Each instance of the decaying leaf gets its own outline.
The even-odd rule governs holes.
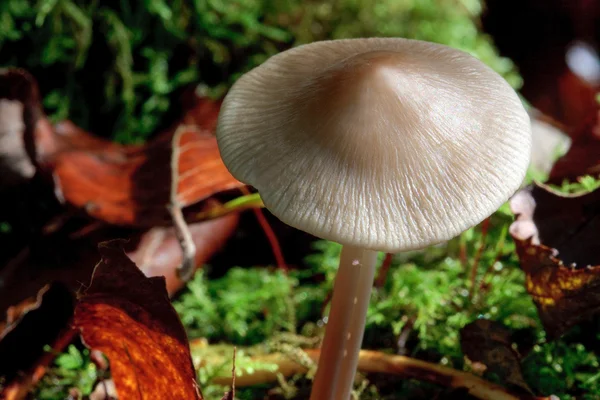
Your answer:
[[[177,192],[179,203],[184,207],[197,203],[216,193],[239,187],[243,185],[231,176],[221,160],[214,133],[220,103],[204,99],[196,99],[188,102],[191,108],[184,113],[183,122],[175,125],[145,145],[121,145],[95,137],[67,121],[50,126],[42,110],[39,100],[39,93],[35,79],[24,71],[9,69],[0,79],[0,117],[17,113],[22,103],[24,119],[17,130],[23,130],[25,144],[14,154],[25,163],[24,148],[32,160],[33,165],[38,165],[46,175],[52,175],[57,196],[61,201],[83,211],[94,218],[111,224],[144,227],[170,224],[170,218],[166,208],[169,203],[171,184],[170,166],[173,153],[172,138],[177,129],[185,130],[174,144],[179,152]],[[25,172],[29,175],[33,173],[30,166]]]
[[[30,178],[35,174],[35,168],[25,149],[24,140],[24,135],[25,125],[23,121],[23,104],[17,101],[0,98],[0,172],[0,187],[14,184]]]
[[[171,171],[170,165],[172,155],[171,132],[142,147],[134,146],[109,147],[92,151],[64,151],[54,156],[52,170],[57,189],[65,202],[86,211],[92,217],[112,224],[145,227],[170,224],[170,217],[166,209],[170,201]],[[231,176],[221,161],[215,138],[212,134],[190,126],[181,134],[179,144],[179,167],[178,198],[182,208],[196,203],[218,192],[238,187],[242,185]]]
[[[127,256],[122,249],[118,240],[100,244],[99,248],[102,258],[94,272],[91,285],[81,298],[75,310],[74,325],[81,330],[82,338],[88,347],[104,352],[110,362],[112,376],[120,399],[201,399],[190,354],[186,333],[167,295],[164,277],[146,278]]]
[[[128,252],[128,255],[143,272],[147,276],[164,276],[166,280],[167,290],[171,296],[185,284],[175,271],[182,261],[182,252],[173,228],[161,227],[154,227],[142,235],[136,248]],[[227,240],[234,232],[239,218],[238,214],[230,214],[219,218],[203,222],[190,224],[189,229],[196,248],[194,263],[196,268],[200,267],[210,259],[218,250],[222,248]]]
[[[563,195],[541,185],[535,185],[516,194],[511,200],[510,206],[517,219],[510,227],[510,232],[516,244],[516,248],[522,268],[526,274],[527,289],[538,307],[540,317],[550,337],[558,337],[569,328],[600,311],[600,237],[598,233],[600,229],[600,190],[582,195]]]
[[[2,69],[0,73],[0,187],[12,185],[22,182],[32,177],[35,173],[35,166],[27,150],[26,140],[31,138],[27,135],[32,135],[32,131],[35,124],[35,118],[42,114],[39,105],[39,94],[31,76],[24,71],[17,69]]]
[[[0,377],[4,377],[7,381],[11,381],[19,373],[30,369],[34,364],[44,353],[44,346],[55,341],[67,325],[73,313],[74,301],[73,293],[64,285],[56,283],[44,286],[39,292],[35,298],[27,299],[20,304],[8,309],[5,323],[0,324]]]
[[[460,335],[461,348],[464,354],[473,362],[481,363],[486,366],[486,371],[496,375],[506,386],[527,394],[533,394],[524,379],[522,375],[520,364],[520,357],[516,350],[512,348],[511,332],[500,323],[488,320],[479,319],[461,328]]]
[[[557,160],[552,169],[549,178],[549,182],[560,184],[564,180],[573,180],[578,177],[585,175],[589,175],[596,176],[600,175],[600,111],[597,107],[591,117],[584,121],[582,125],[572,133],[573,142],[568,151],[564,156]]]
[[[41,107],[39,90],[34,78],[24,70],[13,68],[0,70],[0,167],[2,172],[0,176],[0,185],[19,183],[24,180],[31,178],[35,173],[36,143],[45,148],[52,134],[52,128],[45,116]]]

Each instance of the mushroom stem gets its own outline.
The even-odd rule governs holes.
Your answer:
[[[378,252],[350,246],[344,246],[341,253],[340,264],[334,285],[332,301],[325,334],[321,348],[321,355],[314,381],[310,400],[349,400],[357,368],[359,354],[362,342],[366,320],[366,315],[370,299]]]

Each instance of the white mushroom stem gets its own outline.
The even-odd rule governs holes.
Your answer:
[[[321,355],[314,381],[310,400],[349,400],[351,393],[358,363],[358,358],[364,333],[367,312],[373,283],[378,252],[345,245],[342,250],[339,268],[334,285],[333,294],[325,335],[321,348]]]

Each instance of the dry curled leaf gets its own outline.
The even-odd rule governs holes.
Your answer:
[[[171,224],[167,209],[171,187],[170,165],[173,153],[172,138],[177,129],[185,129],[175,145],[179,153],[177,193],[182,208],[197,203],[217,193],[243,185],[231,176],[221,160],[214,134],[220,102],[197,98],[187,102],[190,108],[183,115],[183,122],[164,132],[145,145],[121,145],[95,137],[66,120],[51,127],[42,111],[38,88],[34,78],[25,71],[10,69],[0,76],[0,118],[21,113],[24,119],[16,127],[5,126],[4,131],[10,128],[9,139],[16,149],[9,154],[12,160],[18,156],[20,169],[27,167],[24,173],[28,176],[33,173],[31,165],[27,166],[27,155],[42,171],[53,179],[57,196],[61,201],[83,211],[94,218],[111,224],[144,227]],[[21,135],[25,144],[19,147],[13,144]],[[3,156],[0,150],[0,165]],[[11,161],[11,166],[17,166]]]
[[[20,183],[32,177],[35,173],[35,166],[29,152],[37,122],[43,115],[39,101],[39,94],[33,78],[23,70],[17,69],[2,69],[0,75],[0,187]]]
[[[24,134],[25,126],[23,120],[23,104],[17,101],[0,98],[0,172],[0,187],[15,184],[32,177],[35,172],[35,168],[28,155],[25,149],[24,142]]]
[[[170,224],[170,217],[166,209],[170,199],[171,179],[170,165],[173,150],[171,144],[172,133],[168,133],[143,146],[108,146],[102,149],[81,151],[77,150],[64,151],[55,155],[52,161],[52,168],[54,180],[61,197],[67,203],[84,210],[92,217],[113,224],[145,227]],[[215,137],[210,133],[191,127],[186,127],[178,143],[179,149],[178,200],[183,208],[207,198],[215,193],[239,187],[241,184],[230,175],[221,160]]]
[[[596,176],[600,175],[600,110],[596,106],[590,118],[584,121],[580,127],[571,134],[573,141],[567,153],[556,161],[550,173],[549,182],[560,184],[564,180],[572,180],[584,175],[591,175]]]
[[[535,185],[518,193],[511,199],[510,206],[517,218],[510,228],[511,235],[515,241],[521,267],[526,275],[526,286],[538,309],[540,317],[548,334],[552,337],[558,337],[569,328],[599,312],[600,308],[600,239],[598,233],[600,226],[600,190],[584,195],[563,195],[541,185]]]
[[[112,376],[120,399],[201,399],[190,354],[186,333],[167,295],[164,277],[147,278],[124,253],[118,241],[100,243],[99,248],[102,258],[94,272],[91,285],[81,298],[75,310],[74,325],[81,330],[82,337],[87,347],[104,352],[110,362]]]
[[[461,348],[463,352],[471,361],[480,363],[486,366],[486,371],[494,374],[499,377],[504,384],[509,387],[527,394],[533,394],[531,390],[523,378],[520,366],[520,357],[516,350],[512,348],[511,332],[500,323],[488,320],[479,319],[462,328],[460,334]]]
[[[161,227],[155,227],[144,233],[135,249],[126,253],[147,276],[165,276],[168,293],[173,294],[183,286],[184,282],[178,275],[176,271],[182,260],[182,252],[173,228]],[[203,222],[190,224],[189,229],[196,248],[195,261],[195,266],[199,267],[206,263],[225,243],[234,232],[239,218],[238,214],[231,214],[220,218]]]
[[[44,286],[39,292],[35,298],[27,299],[20,304],[7,309],[6,323],[0,323],[0,376],[5,378],[9,382],[18,375],[31,368],[44,353],[44,346],[56,340],[67,325],[73,313],[74,301],[73,292],[63,284],[55,283]]]
[[[593,52],[581,56],[582,50],[574,51],[583,40],[587,46],[593,48],[597,42],[597,24],[600,13],[600,3],[594,0],[486,0],[486,11],[482,17],[482,21],[485,31],[494,37],[495,44],[501,53],[515,63],[524,82],[520,92],[532,106],[570,127],[577,126],[580,122],[595,105],[595,95],[599,88],[597,78],[589,77],[597,74],[597,63]],[[588,71],[582,74],[581,69]]]

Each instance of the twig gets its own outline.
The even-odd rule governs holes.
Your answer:
[[[277,266],[285,272],[287,273],[288,269],[277,237],[265,217],[260,208],[252,208],[256,218],[261,226],[270,244]],[[245,195],[250,195],[250,191],[244,186],[239,189]]]
[[[407,379],[415,379],[429,382],[445,387],[466,389],[471,396],[484,400],[533,400],[537,397],[513,394],[506,389],[496,384],[489,382],[474,375],[439,365],[403,356],[387,354],[375,351],[361,350],[359,358],[358,369],[365,373],[382,373],[394,375]],[[276,382],[278,373],[287,377],[297,374],[303,374],[307,373],[307,368],[281,353],[270,354],[253,357],[252,362],[265,365],[274,364],[278,365],[278,370],[257,367],[250,372],[236,377],[236,386],[241,387]],[[230,385],[233,379],[229,377],[216,377],[212,383],[223,385]],[[304,350],[310,358],[317,362],[321,351],[317,349]],[[207,362],[205,357],[203,363]]]
[[[237,213],[254,208],[264,208],[264,205],[258,193],[247,195],[243,195],[227,202],[223,204],[216,202],[216,204],[212,204],[205,210],[195,214],[192,218],[192,222],[196,222],[205,221],[222,217],[233,213]]]
[[[401,355],[405,355],[408,351],[407,352],[406,344],[414,327],[415,319],[414,317],[411,317],[403,327],[398,337],[397,342],[397,346],[398,350],[397,354]]]
[[[234,347],[233,350],[233,361],[232,372],[230,388],[232,388],[227,392],[225,393],[221,400],[234,400],[235,398],[236,372],[235,374],[236,366],[235,368],[236,358],[236,347]]]
[[[231,398],[234,399],[235,397],[236,374],[236,347],[234,347],[233,351],[232,374],[231,393]]]
[[[196,247],[184,217],[178,197],[179,169],[179,159],[180,153],[179,142],[182,135],[186,130],[184,126],[180,126],[176,131],[173,137],[172,142],[171,171],[171,179],[170,202],[167,207],[172,219],[175,233],[181,247],[182,253],[182,261],[177,270],[179,278],[185,282],[189,280],[194,274],[196,265],[195,266]]]
[[[385,257],[383,261],[380,269],[374,284],[374,288],[380,288],[384,286],[392,263],[393,255],[392,253],[386,253]]]
[[[464,240],[464,235],[460,237],[458,247],[459,245],[459,251],[458,258],[463,269],[465,272],[467,267],[468,261],[466,244]]]
[[[503,234],[497,245],[496,254],[494,259],[488,266],[486,270],[483,275],[479,284],[479,290],[483,289],[485,277],[490,273],[494,266],[499,261],[503,254],[504,245],[506,240],[507,230],[507,228],[503,233]]]
[[[70,234],[69,235],[69,239],[74,240],[79,239],[106,226],[106,224],[102,221],[96,221],[88,224],[74,232]]]
[[[475,290],[477,274],[481,257],[486,244],[486,240],[489,229],[490,223],[490,218],[488,217],[482,222],[481,227],[481,237],[478,249],[473,261],[471,269],[470,277],[469,300],[473,300],[472,299],[475,293]]]

